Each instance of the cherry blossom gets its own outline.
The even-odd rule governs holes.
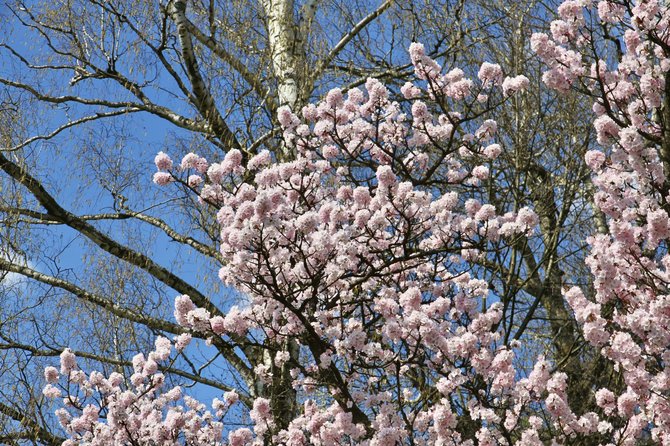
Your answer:
[[[575,288],[568,291],[566,297],[583,327],[584,338],[614,364],[614,370],[621,374],[624,385],[617,389],[602,388],[596,391],[596,402],[608,418],[601,421],[598,428],[623,444],[634,444],[650,432],[655,444],[670,444],[670,424],[667,383],[669,350],[667,244],[670,238],[668,227],[668,156],[664,148],[670,132],[667,120],[657,118],[658,109],[669,100],[664,86],[670,69],[667,31],[670,20],[670,10],[667,4],[653,0],[633,2],[599,1],[595,9],[591,2],[564,2],[559,10],[563,19],[570,23],[569,30],[551,38],[545,35],[533,35],[534,50],[551,68],[544,74],[548,87],[564,90],[578,84],[587,87],[594,101],[594,126],[602,149],[586,152],[586,163],[592,170],[595,189],[594,203],[607,219],[607,233],[596,235],[587,240],[591,247],[586,263],[594,277],[594,294],[589,296],[585,291]],[[587,27],[586,15],[598,17],[609,26],[611,35],[622,36],[622,53],[608,58],[605,46],[587,46],[594,30]]]

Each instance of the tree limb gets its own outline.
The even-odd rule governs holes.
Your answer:
[[[94,121],[100,119],[133,113],[141,110],[137,108],[128,108],[115,111],[103,113],[98,113],[80,118],[62,125],[50,133],[45,135],[37,135],[27,139],[24,141],[12,147],[0,148],[0,152],[5,152],[16,151],[29,145],[38,140],[49,140],[56,136],[65,130],[87,122]]]
[[[378,8],[359,21],[348,33],[343,36],[340,40],[322,60],[318,63],[316,68],[312,72],[311,76],[312,82],[319,77],[328,66],[355,36],[366,26],[377,18],[392,5],[394,0],[385,0]]]
[[[187,29],[201,44],[205,46],[223,61],[232,67],[254,90],[268,105],[271,110],[275,110],[278,106],[266,87],[266,82],[248,69],[247,66],[225,49],[219,42],[215,40],[213,36],[207,36],[189,20],[185,19],[185,25]]]
[[[29,430],[33,435],[29,437],[22,437],[25,438],[33,438],[38,439],[48,445],[60,446],[66,439],[55,435],[45,429],[36,421],[24,413],[17,410],[1,402],[0,403],[0,413],[1,413],[13,419]]]
[[[201,75],[194,50],[190,32],[187,25],[186,12],[186,0],[176,0],[168,5],[168,11],[177,28],[179,41],[181,46],[181,51],[187,75],[192,86],[193,92],[196,100],[194,104],[200,113],[209,124],[215,134],[224,144],[232,149],[237,149],[243,152],[243,148],[221,115]]]

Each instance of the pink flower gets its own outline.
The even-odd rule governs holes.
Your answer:
[[[249,324],[244,314],[237,306],[233,306],[225,317],[224,320],[224,327],[227,332],[236,333],[240,335],[244,335],[249,328]]]
[[[354,189],[353,194],[353,198],[355,203],[360,207],[366,207],[369,203],[371,198],[370,196],[369,189],[361,186]]]
[[[488,62],[484,62],[481,66],[478,73],[478,77],[482,82],[485,87],[490,86],[496,86],[501,84],[503,80],[503,73],[500,65],[496,64],[492,64]]]
[[[136,372],[140,372],[143,368],[146,362],[146,359],[143,353],[137,353],[132,359],[132,363],[134,371]]]
[[[196,308],[189,296],[185,295],[181,295],[176,298],[175,303],[175,308],[174,315],[176,320],[179,324],[184,326],[187,325],[187,317],[188,313]]]
[[[325,145],[322,150],[322,154],[324,158],[329,159],[337,157],[339,154],[339,149],[334,145]]]
[[[231,172],[241,166],[242,159],[243,157],[241,152],[237,149],[230,149],[224,158],[223,165],[225,172]]]
[[[596,130],[598,142],[602,145],[606,145],[611,142],[612,138],[617,138],[619,133],[619,127],[610,117],[606,115],[602,115],[594,121],[594,126]]]
[[[485,204],[477,211],[475,215],[475,219],[478,221],[485,221],[490,219],[494,217],[495,215],[495,208],[493,205],[489,204]]]
[[[625,11],[623,5],[617,4],[610,0],[604,0],[599,2],[597,7],[598,13],[602,21],[608,23],[614,23],[621,20]]]
[[[196,154],[191,152],[184,156],[182,159],[180,166],[182,170],[186,170],[190,168],[195,168],[198,163],[200,159],[200,157]]]
[[[55,367],[49,366],[45,368],[44,373],[45,380],[50,384],[56,383],[59,379],[59,375],[58,371]]]
[[[423,44],[414,42],[410,45],[409,50],[410,59],[415,68],[415,73],[419,79],[436,79],[442,69],[439,64],[425,54],[425,49]]]
[[[633,415],[634,411],[640,400],[639,396],[629,389],[617,399],[617,407],[620,414],[624,417],[630,417]]]
[[[176,337],[175,345],[175,349],[180,352],[184,350],[188,345],[191,341],[192,337],[192,335],[188,333],[182,333]]]
[[[277,111],[278,120],[280,124],[283,128],[288,129],[294,127],[298,121],[291,111],[289,107],[285,106],[281,106]]]
[[[117,372],[113,372],[109,377],[107,381],[108,381],[109,385],[113,387],[119,386],[123,381],[123,375]]]
[[[449,84],[446,91],[447,96],[456,99],[460,100],[465,98],[469,95],[474,83],[469,79],[462,79],[455,82]]]
[[[223,334],[225,331],[225,321],[223,317],[221,316],[216,316],[212,318],[211,317],[210,322],[212,331],[216,334],[219,335]]]
[[[586,152],[585,157],[586,164],[594,171],[598,171],[602,167],[605,162],[606,158],[604,153],[600,151],[596,150],[591,150]]]
[[[42,394],[46,397],[51,399],[58,398],[62,396],[61,390],[57,388],[50,384],[47,384],[43,389]]]
[[[574,38],[575,30],[573,24],[562,20],[553,20],[550,25],[551,33],[553,38],[556,42],[565,44]]]
[[[475,167],[472,172],[473,177],[474,177],[480,180],[484,180],[488,178],[489,176],[489,171],[488,167],[481,165]]]
[[[254,432],[261,437],[267,431],[272,420],[270,401],[264,398],[255,398],[253,405],[253,409],[249,412],[249,416],[255,424]]]
[[[269,150],[263,150],[250,159],[247,168],[250,170],[256,170],[266,166],[271,163],[271,156]]]
[[[413,287],[408,290],[400,296],[399,301],[400,304],[406,311],[411,310],[419,310],[421,303],[421,291],[417,288]]]
[[[167,415],[164,423],[167,428],[171,431],[175,431],[181,428],[185,425],[187,417],[182,413],[175,411],[170,411]]]
[[[210,316],[209,311],[203,308],[196,308],[196,309],[189,311],[187,315],[187,325],[191,327],[200,332],[205,332],[211,329],[210,322],[209,324]]]
[[[488,140],[492,138],[496,134],[497,130],[497,125],[496,121],[491,119],[487,119],[480,126],[475,133],[476,137],[482,140]]]
[[[68,375],[77,368],[77,365],[75,356],[69,348],[67,348],[60,354],[60,371],[62,375]]]
[[[508,77],[503,81],[502,86],[504,95],[507,96],[511,95],[517,92],[523,91],[529,87],[529,81],[527,77],[522,75],[519,75],[512,78]]]
[[[490,144],[484,149],[483,154],[485,157],[492,160],[497,158],[503,150],[499,144]]]
[[[326,95],[325,103],[329,106],[333,108],[337,108],[342,106],[344,102],[342,91],[340,88],[332,88]]]
[[[550,60],[556,57],[556,45],[550,40],[548,35],[543,33],[534,33],[531,37],[530,42],[532,51],[538,54],[539,57],[545,60]]]
[[[405,98],[406,99],[413,99],[419,97],[421,94],[421,90],[412,83],[410,82],[406,82],[401,88],[401,92]]]
[[[153,176],[153,182],[158,185],[160,186],[164,186],[170,183],[174,180],[171,174],[166,172],[156,172]]]
[[[221,164],[217,163],[212,163],[209,167],[207,171],[207,176],[209,180],[213,183],[219,183],[219,184],[223,183],[224,178],[227,172],[226,173]]]
[[[171,344],[170,340],[162,336],[158,336],[155,341],[155,351],[154,351],[156,359],[160,361],[164,361],[168,359],[171,353],[172,344]]]
[[[201,176],[197,175],[190,175],[187,182],[189,186],[190,187],[194,188],[201,184],[203,180]]]
[[[209,165],[206,159],[202,157],[199,157],[196,161],[194,166],[197,172],[201,174],[205,174],[207,172]]]
[[[525,230],[529,230],[537,226],[539,222],[539,218],[535,212],[528,208],[524,207],[524,208],[520,209],[517,215],[516,222],[521,226],[525,228]]]
[[[145,376],[149,376],[154,374],[157,372],[158,368],[158,364],[152,359],[150,359],[146,361],[142,370],[142,374]]]
[[[228,438],[229,446],[245,446],[250,445],[253,439],[253,435],[251,431],[247,428],[240,428],[230,432]]]
[[[611,415],[615,408],[616,398],[613,392],[607,389],[603,388],[596,392],[596,401],[597,405],[603,409],[607,415]]]
[[[391,167],[387,165],[382,165],[377,168],[377,179],[380,187],[388,188],[396,183],[397,179]]]
[[[229,391],[224,393],[224,400],[226,405],[231,406],[236,403],[239,399],[239,395],[234,391]]]
[[[661,209],[656,209],[658,210],[647,212],[647,229],[649,241],[652,246],[656,246],[662,240],[670,238],[670,220],[667,213]]]
[[[581,18],[583,19],[583,8],[588,4],[583,0],[565,0],[558,6],[558,12],[560,17],[566,20],[571,20],[575,21]]]
[[[162,170],[168,170],[172,169],[173,163],[171,159],[168,155],[161,151],[156,156],[154,160],[157,169]]]

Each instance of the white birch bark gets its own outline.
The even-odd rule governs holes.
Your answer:
[[[294,14],[294,0],[261,0],[267,19],[267,25],[268,37],[271,54],[271,61],[273,70],[278,83],[278,106],[287,106],[294,110],[299,102],[299,78],[305,58],[299,52],[298,44],[301,39]]]

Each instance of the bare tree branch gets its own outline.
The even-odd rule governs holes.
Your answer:
[[[207,298],[191,285],[165,268],[158,265],[147,256],[117,242],[85,221],[61,207],[57,202],[44,188],[39,181],[32,176],[23,168],[7,159],[4,155],[0,154],[0,168],[29,190],[46,210],[53,219],[60,221],[81,233],[105,251],[142,269],[177,291],[190,296],[197,305],[208,310],[213,315],[222,314]]]
[[[100,99],[88,99],[71,95],[53,96],[41,93],[35,88],[27,84],[22,83],[3,78],[0,78],[0,83],[12,87],[18,88],[31,94],[37,99],[44,102],[55,104],[64,104],[70,102],[92,106],[99,106],[108,108],[139,109],[151,113],[164,119],[179,127],[192,131],[205,134],[209,134],[210,130],[208,126],[203,123],[187,118],[178,114],[167,108],[150,103],[126,102],[117,102]]]
[[[133,218],[140,220],[160,229],[173,240],[191,247],[202,254],[219,261],[223,261],[221,254],[214,248],[192,237],[181,234],[176,231],[167,223],[159,218],[147,215],[141,212],[127,210],[126,212],[83,215],[78,216],[81,220],[88,221],[113,220],[125,220]],[[26,216],[32,218],[34,223],[43,224],[54,224],[58,225],[65,224],[64,222],[55,218],[48,214],[25,208],[9,208],[0,206],[0,212],[7,212]]]
[[[229,52],[212,36],[206,36],[200,29],[187,19],[185,19],[185,25],[190,33],[200,42],[227,64],[240,74],[244,80],[248,83],[261,98],[265,100],[268,106],[271,110],[275,110],[277,106],[276,102],[268,90],[267,85],[267,81],[257,74],[250,72],[246,65]]]
[[[26,432],[26,436],[21,438],[31,438],[38,439],[47,445],[60,446],[66,439],[53,434],[48,431],[38,422],[30,417],[25,413],[19,411],[1,402],[0,403],[0,413],[1,413],[15,420],[28,429]],[[27,433],[33,433],[31,435]]]
[[[187,75],[192,86],[194,95],[196,100],[194,104],[201,114],[206,120],[217,137],[226,145],[232,149],[237,149],[243,152],[243,148],[221,115],[200,73],[199,66],[194,50],[190,32],[188,28],[186,16],[186,0],[176,0],[168,5],[168,10],[177,28],[182,55]]]
[[[135,108],[129,108],[116,111],[101,113],[95,113],[97,114],[87,116],[74,120],[62,125],[50,133],[45,135],[38,135],[31,137],[20,143],[14,146],[4,148],[0,147],[0,152],[9,152],[21,149],[31,144],[36,141],[43,140],[48,140],[53,138],[65,130],[79,125],[84,123],[106,118],[108,118],[137,112],[142,110]]]
[[[323,72],[329,65],[346,46],[355,36],[371,22],[377,18],[392,5],[394,0],[385,0],[378,8],[358,22],[348,33],[343,36],[340,40],[322,60],[318,63],[316,68],[312,71],[311,76],[312,81],[320,77]]]

